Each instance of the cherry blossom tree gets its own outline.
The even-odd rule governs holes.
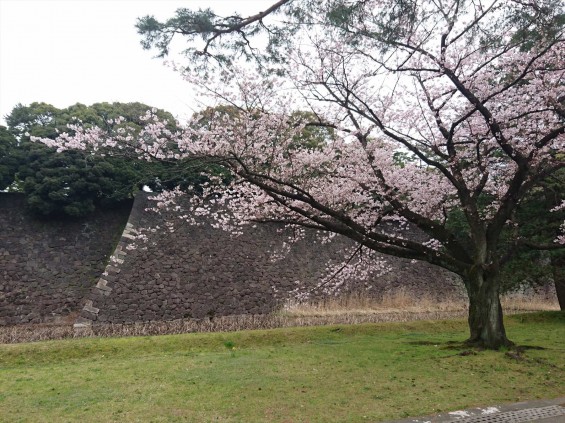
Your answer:
[[[500,271],[517,250],[524,248],[551,249],[564,247],[563,234],[555,234],[555,241],[541,246],[514,234],[514,213],[535,185],[565,166],[565,47],[562,4],[549,1],[501,1],[427,0],[408,2],[394,0],[330,1],[287,0],[278,2],[265,12],[246,18],[220,18],[209,11],[180,13],[170,26],[146,19],[138,25],[148,47],[158,47],[165,55],[172,36],[181,33],[191,42],[188,53],[199,65],[189,69],[176,65],[188,81],[200,87],[215,105],[229,106],[230,112],[206,113],[206,120],[197,114],[181,131],[173,133],[149,111],[145,118],[151,121],[138,136],[73,126],[54,143],[61,148],[97,149],[118,146],[151,160],[208,159],[228,169],[234,177],[229,185],[208,185],[201,197],[192,197],[193,214],[206,214],[227,230],[238,232],[248,222],[277,222],[339,234],[356,241],[361,249],[432,263],[461,275],[469,298],[469,343],[489,348],[512,345],[506,336],[500,302]],[[299,142],[313,127],[328,130],[320,143]],[[410,237],[398,227],[416,227],[424,236]],[[158,204],[162,207],[175,200],[167,193]],[[265,36],[254,47],[251,36],[263,32]],[[211,206],[202,199],[211,198],[224,207]]]

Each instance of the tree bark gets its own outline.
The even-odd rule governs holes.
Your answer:
[[[552,256],[551,261],[553,272],[553,277],[557,296],[560,307],[561,310],[565,310],[565,255],[558,256]]]
[[[465,342],[471,345],[491,349],[499,349],[502,347],[508,347],[514,344],[507,338],[503,322],[503,314],[499,296],[500,286],[495,276],[487,276],[483,270],[473,270],[468,276],[466,283],[467,292],[469,297],[469,315],[468,320],[470,331],[470,338]]]

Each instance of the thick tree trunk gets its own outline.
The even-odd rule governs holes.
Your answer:
[[[482,270],[470,272],[466,282],[466,286],[469,298],[469,315],[468,320],[470,331],[470,337],[467,341],[469,344],[490,349],[497,349],[514,345],[507,339],[503,321],[503,315],[499,297],[499,284],[495,277],[488,277]]]
[[[551,263],[553,270],[553,277],[557,296],[561,310],[565,310],[565,255],[561,255],[558,257],[552,255]]]

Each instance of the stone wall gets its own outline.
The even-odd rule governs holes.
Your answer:
[[[259,225],[247,228],[242,236],[234,237],[207,224],[200,226],[176,225],[174,232],[156,231],[146,243],[135,242],[137,248],[131,249],[138,228],[164,227],[163,216],[145,210],[148,205],[147,194],[137,196],[125,231],[114,253],[110,264],[88,297],[79,324],[104,323],[123,323],[184,318],[199,318],[235,314],[256,314],[271,312],[294,295],[293,291],[315,286],[327,273],[327,263],[341,263],[345,252],[352,244],[349,240],[337,237],[329,244],[321,243],[315,231],[307,231],[304,238],[292,245],[291,251],[282,258],[273,258],[273,254],[281,251],[289,233],[281,233],[281,227],[274,224]],[[458,292],[460,288],[452,275],[425,263],[411,263],[406,260],[387,257],[395,270],[371,281],[373,296],[401,287],[415,294],[449,295]],[[357,288],[354,283],[345,290]]]
[[[149,232],[149,240],[145,243],[136,242],[137,248],[131,250],[138,228],[164,227],[164,217],[148,211],[148,194],[140,194],[134,202],[113,210],[101,211],[85,219],[38,220],[26,214],[24,196],[0,192],[0,325],[55,322],[74,322],[78,315],[77,324],[116,323],[208,317],[235,314],[255,314],[271,312],[298,293],[320,294],[312,288],[328,274],[327,264],[340,264],[352,242],[338,236],[330,244],[322,243],[316,231],[306,231],[306,236],[291,246],[290,252],[280,255],[290,234],[276,224],[249,226],[240,237],[234,237],[205,223],[200,226],[177,225],[174,232],[163,231]],[[376,296],[401,288],[415,295],[457,295],[461,288],[453,275],[425,263],[415,263],[391,257],[383,257],[395,269],[385,275],[372,278],[370,294]],[[354,280],[342,288],[343,292],[368,288],[362,283]]]
[[[0,193],[0,325],[28,323],[40,323],[73,319],[82,308],[85,298],[104,269],[126,222],[131,208],[131,202],[117,209],[98,212],[87,219],[64,219],[43,221],[31,217],[25,211],[25,199],[23,195],[12,193]]]

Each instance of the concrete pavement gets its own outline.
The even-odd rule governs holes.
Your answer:
[[[528,422],[551,423],[565,423],[565,396],[550,400],[539,400],[477,408],[465,410],[461,410],[445,413],[424,417],[405,419],[388,423],[449,423],[453,422],[462,423],[519,423]]]

